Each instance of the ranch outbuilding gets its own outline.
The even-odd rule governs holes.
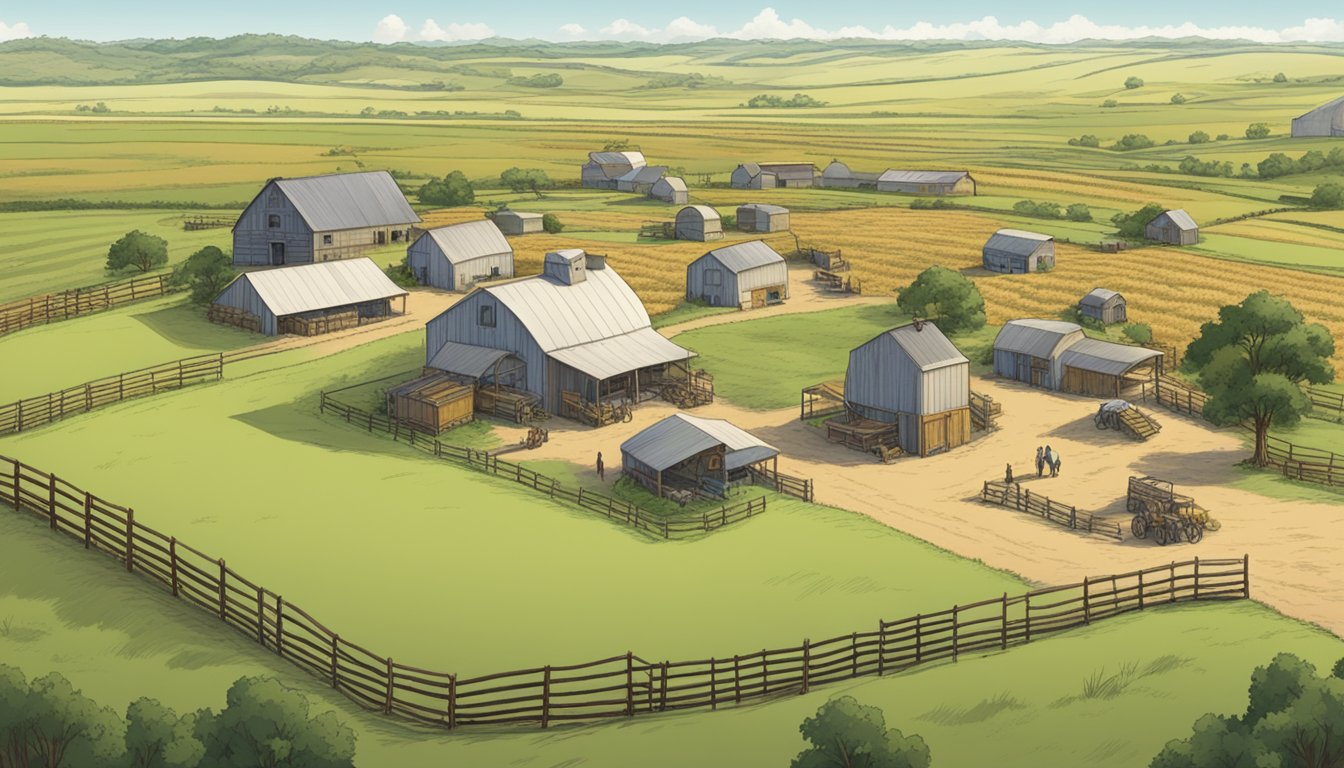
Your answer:
[[[899,327],[883,333],[850,352],[844,391],[846,406],[852,417],[895,426],[900,447],[905,453],[926,456],[954,448],[969,442],[972,429],[970,406],[970,362],[932,322],[925,321]]]
[[[635,170],[643,168],[648,164],[641,151],[600,151],[589,153],[589,160],[581,167],[581,186],[587,188],[617,190],[617,180]]]
[[[749,203],[738,207],[736,213],[736,221],[738,229],[745,232],[766,233],[788,231],[790,227],[789,210],[781,206],[759,203]]]
[[[400,298],[400,312],[404,312],[407,292],[392,282],[371,259],[363,258],[256,271],[239,275],[214,300],[209,312],[210,320],[254,329],[266,335],[290,334],[315,335],[344,329],[387,318],[393,314],[392,301]]]
[[[740,163],[731,176],[731,187],[743,189],[796,188],[812,187],[815,182],[816,167],[811,163],[786,162],[752,163]]]
[[[826,188],[876,189],[880,174],[876,173],[854,171],[845,163],[838,161],[833,161],[822,172],[819,185]]]
[[[1127,312],[1126,301],[1123,295],[1111,290],[1103,288],[1096,288],[1083,297],[1080,301],[1078,306],[1080,314],[1084,317],[1093,319],[1105,324],[1121,323],[1127,321]]]
[[[682,178],[664,176],[653,185],[649,192],[649,196],[654,199],[673,204],[684,205],[689,202],[689,194],[687,186]]]
[[[1062,321],[1033,319],[1020,319],[1006,323],[994,341],[994,370],[998,375],[1042,388],[1091,396],[1120,398],[1126,389],[1155,381],[1162,371],[1162,353],[1148,348],[1087,338],[1079,325]]]
[[[982,249],[983,267],[989,271],[1007,274],[1024,274],[1052,268],[1055,263],[1054,239],[1047,235],[1012,229],[1000,229],[991,236]]]
[[[407,266],[420,284],[447,290],[462,291],[468,290],[478,281],[512,277],[514,273],[514,252],[504,235],[492,220],[484,220],[436,228],[424,232],[407,250]]]
[[[321,262],[358,256],[368,249],[398,242],[409,242],[412,226],[420,221],[391,175],[383,171],[287,179],[279,178],[268,181],[239,217],[232,230],[234,264],[240,266],[275,266]]]
[[[500,231],[506,235],[520,235],[543,232],[544,228],[544,214],[506,210],[502,210],[495,214],[493,220]]]
[[[680,209],[675,218],[675,239],[698,241],[702,242],[719,240],[724,237],[720,215],[714,208],[703,205],[691,205]]]
[[[640,402],[672,379],[688,379],[692,354],[654,331],[641,301],[604,258],[573,249],[546,254],[543,274],[481,286],[426,324],[426,367],[470,378],[484,385],[488,376],[501,384],[533,394],[545,411],[578,418],[574,410]]]
[[[687,267],[687,299],[705,301],[714,306],[735,306],[741,309],[759,308],[780,303],[789,298],[788,269],[784,258],[762,241],[751,241],[722,247],[708,252]]]
[[[1317,137],[1344,137],[1344,98],[1343,96],[1293,119],[1291,125],[1291,134],[1293,138]]]
[[[648,427],[621,444],[622,472],[660,497],[671,492],[688,491],[695,495],[723,498],[729,486],[754,483],[753,472],[777,469],[779,450],[725,420],[703,418],[684,413],[676,413]]]
[[[1185,211],[1181,209],[1167,210],[1156,217],[1145,226],[1145,237],[1150,240],[1176,245],[1194,245],[1199,243],[1199,229],[1192,217]]]
[[[656,183],[666,175],[667,166],[646,166],[635,168],[620,177],[616,181],[616,187],[617,191],[641,194],[648,194]]]
[[[975,195],[977,191],[975,181],[967,171],[933,171],[893,170],[889,169],[880,175],[877,180],[878,191],[938,196]]]
[[[760,165],[752,162],[739,164],[730,176],[730,183],[733,188],[742,189],[768,189],[777,187],[777,180],[773,173],[764,172]]]

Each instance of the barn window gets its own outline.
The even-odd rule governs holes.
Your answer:
[[[501,272],[500,267],[496,266],[492,266],[490,273],[492,277],[496,277],[500,276]]]
[[[268,228],[274,229],[278,229],[282,227],[281,216],[276,214],[272,214],[268,216]]]
[[[333,242],[333,236],[330,234],[323,234],[322,239],[323,245],[331,245]]]
[[[281,194],[277,191],[272,190],[268,197],[267,203],[268,207],[275,208],[282,207],[283,203]]]
[[[722,270],[715,268],[705,270],[705,282],[706,286],[722,286]]]
[[[478,324],[483,327],[496,327],[495,305],[491,304],[482,304],[479,308]]]

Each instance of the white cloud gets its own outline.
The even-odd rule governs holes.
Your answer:
[[[613,21],[600,29],[600,33],[604,36],[616,39],[647,39],[652,33],[649,29],[622,18]]]
[[[495,32],[489,25],[482,23],[450,23],[445,27],[441,27],[432,19],[426,19],[419,33],[419,40],[436,41],[449,41],[480,40],[494,36]]]
[[[602,36],[618,40],[632,40],[650,42],[676,42],[707,39],[719,35],[712,25],[702,24],[682,15],[661,28],[648,28],[625,19],[617,19],[599,30]]]
[[[812,26],[800,19],[794,18],[786,23],[773,8],[766,7],[740,29],[728,35],[728,37],[743,39],[791,39],[795,38],[824,39],[833,38],[833,34]]]
[[[662,33],[666,39],[671,40],[707,39],[718,35],[714,26],[699,23],[683,15],[669,23]]]
[[[373,35],[373,41],[380,43],[394,43],[405,39],[408,31],[406,23],[398,16],[394,14],[390,14],[379,21],[376,26]]]
[[[33,35],[28,25],[23,22],[17,22],[11,26],[0,20],[0,41],[4,41],[16,39],[32,37]]]
[[[586,30],[582,25],[575,23],[569,23],[561,26],[559,30],[563,33],[571,37],[577,37],[584,34]]]

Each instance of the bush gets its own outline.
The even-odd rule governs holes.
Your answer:
[[[1217,135],[1216,140],[1219,141],[1227,141],[1231,138],[1229,134],[1224,133]]]
[[[1153,338],[1152,330],[1150,325],[1146,323],[1133,323],[1125,326],[1122,330],[1123,335],[1132,342],[1139,344],[1143,344],[1150,343]]]
[[[545,232],[552,234],[557,234],[563,231],[565,225],[560,220],[555,214],[548,213],[543,215],[542,225]]]
[[[441,180],[432,179],[417,190],[417,196],[420,202],[424,204],[452,207],[469,205],[475,202],[474,190],[469,180],[461,171],[454,170]]]
[[[419,283],[412,271],[408,263],[404,262],[393,264],[389,264],[384,270],[385,273],[392,282],[400,287],[407,288],[411,288],[418,287]]]
[[[1063,219],[1065,215],[1063,209],[1059,204],[1051,202],[1037,202],[1029,200],[1021,200],[1014,204],[1013,208],[1014,212],[1024,215],[1050,219]]]
[[[1131,239],[1136,239],[1144,237],[1146,225],[1166,210],[1160,205],[1151,202],[1135,212],[1128,214],[1121,213],[1114,216],[1111,221],[1116,227],[1119,234],[1123,237]]]
[[[721,214],[721,227],[725,230],[730,231],[736,228],[736,214]]]
[[[1273,153],[1258,164],[1257,171],[1262,178],[1275,178],[1300,173],[1308,173],[1324,170],[1344,170],[1344,148],[1335,147],[1327,154],[1314,150],[1306,152],[1296,160],[1283,153]]]
[[[1110,147],[1114,150],[1119,151],[1127,151],[1150,148],[1156,146],[1152,139],[1142,134],[1127,134]]]
[[[1139,88],[1145,85],[1143,80],[1136,76],[1130,76],[1125,80],[1124,85],[1125,88],[1131,90]]]
[[[1233,165],[1227,161],[1221,162],[1214,160],[1202,161],[1192,156],[1185,156],[1178,167],[1181,172],[1192,175],[1208,177],[1229,177],[1233,175]]]
[[[560,87],[564,82],[561,75],[552,73],[546,74],[538,74],[527,77],[511,77],[506,80],[507,85],[534,88],[553,88]]]
[[[1210,142],[1210,138],[1209,134],[1201,130],[1202,131],[1196,131],[1190,134],[1188,138],[1188,143],[1193,144],[1201,144]]]
[[[1184,95],[1180,93],[1176,93],[1170,98],[1170,103],[1176,105],[1181,105],[1186,103],[1187,99]]]
[[[1114,99],[1105,99],[1101,105],[1102,108],[1113,108],[1118,107],[1118,101]]]
[[[1068,143],[1072,146],[1078,146],[1092,148],[1096,148],[1100,147],[1100,140],[1097,136],[1090,134],[1086,134],[1079,137],[1069,139]]]
[[[1311,207],[1326,209],[1344,209],[1344,185],[1332,182],[1318,185],[1313,192],[1310,201]]]
[[[908,286],[898,291],[897,305],[906,313],[916,317],[936,319],[939,329],[946,333],[953,333],[977,330],[985,325],[986,319],[984,300],[974,283],[959,272],[939,266],[934,266],[925,270]]]
[[[791,763],[791,768],[823,768],[831,766],[847,766],[871,768],[929,768],[931,761],[930,749],[918,735],[905,736],[899,729],[888,729],[882,711],[875,707],[861,705],[852,696],[840,696],[824,704],[800,725],[799,730],[811,746],[799,753]]]
[[[1273,78],[1273,83],[1286,83],[1288,79],[1284,72],[1278,72]]]
[[[1066,210],[1065,216],[1068,220],[1076,222],[1087,222],[1092,221],[1092,215],[1089,207],[1084,204],[1076,203],[1068,206]]]
[[[1264,139],[1270,135],[1270,130],[1268,125],[1264,123],[1253,123],[1246,128],[1245,135],[1247,139]]]
[[[106,269],[111,273],[130,271],[148,272],[152,269],[165,265],[168,260],[167,241],[162,238],[145,233],[139,230],[133,230],[110,246],[106,262]]]
[[[206,246],[193,254],[186,260],[175,268],[170,278],[170,284],[189,288],[191,301],[196,304],[208,304],[233,280],[237,273],[232,264],[230,256],[215,246]]]
[[[821,101],[803,93],[796,93],[789,99],[785,99],[779,96],[766,94],[761,94],[754,96],[743,105],[750,108],[796,108],[825,106],[827,102]]]

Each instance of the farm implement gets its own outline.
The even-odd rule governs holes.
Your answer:
[[[1129,478],[1126,509],[1134,515],[1131,524],[1131,531],[1135,538],[1144,539],[1150,535],[1157,544],[1164,546],[1171,543],[1178,543],[1183,539],[1191,543],[1199,542],[1206,531],[1217,531],[1221,525],[1211,518],[1208,511],[1197,505],[1191,496],[1175,493],[1172,483],[1149,476]]]
[[[1102,404],[1094,416],[1094,423],[1099,430],[1112,429],[1124,432],[1140,440],[1145,440],[1157,434],[1161,428],[1159,423],[1149,415],[1142,412],[1136,407],[1124,400],[1109,400]]]

